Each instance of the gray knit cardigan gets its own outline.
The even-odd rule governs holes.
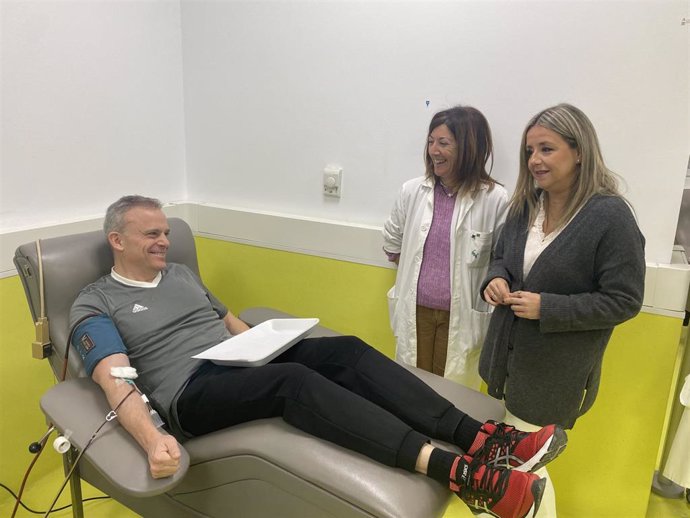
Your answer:
[[[481,295],[491,278],[502,277],[508,281],[511,291],[530,291],[541,295],[540,320],[517,319],[508,306],[498,306],[492,316],[480,359],[479,371],[488,386],[488,393],[498,399],[505,398],[507,409],[522,420],[539,425],[554,423],[571,429],[577,418],[591,407],[598,391],[603,355],[614,326],[635,316],[642,306],[645,272],[644,239],[626,202],[621,197],[597,195],[590,199],[570,223],[539,256],[525,279],[522,273],[528,221],[527,216],[508,219],[499,238],[487,277],[481,288]]]

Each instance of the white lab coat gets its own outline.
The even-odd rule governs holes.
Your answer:
[[[490,318],[491,308],[482,298],[479,289],[486,275],[499,227],[505,222],[508,200],[506,189],[496,184],[491,191],[485,186],[472,198],[468,195],[456,198],[450,236],[451,296],[448,349],[444,376],[472,388],[479,388],[481,381],[478,372],[478,359]],[[418,281],[424,245],[433,217],[434,182],[421,176],[405,183],[383,230],[384,248],[388,253],[401,253],[395,284],[388,293],[391,326],[396,338],[396,359],[410,365],[417,366],[416,306]]]

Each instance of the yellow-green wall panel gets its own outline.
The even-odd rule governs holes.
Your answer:
[[[17,491],[22,478],[33,456],[28,450],[29,444],[39,439],[47,429],[44,417],[39,407],[39,398],[53,383],[52,372],[47,362],[33,359],[31,355],[31,344],[34,339],[34,329],[29,310],[19,278],[15,276],[0,280],[0,481]],[[61,458],[49,447],[42,455],[34,468],[31,480],[40,477],[60,466]],[[10,498],[3,490],[0,494],[0,502]]]
[[[682,324],[680,319],[644,313],[616,328],[605,354],[601,386],[598,397],[592,409],[577,421],[575,427],[569,433],[569,444],[563,455],[549,467],[556,489],[559,518],[643,518],[645,514],[660,441]]]
[[[681,320],[657,315],[642,314],[615,330],[605,358],[601,390],[593,409],[580,420],[569,434],[570,442],[564,454],[550,468],[556,489],[560,518],[644,518],[656,459],[681,329]],[[208,287],[236,313],[253,306],[273,307],[303,317],[318,316],[324,325],[344,333],[358,335],[390,356],[395,351],[389,326],[385,293],[395,280],[393,270],[203,238],[196,238],[202,275]],[[33,339],[33,326],[18,277],[0,279],[0,481],[16,488],[31,458],[26,447],[45,431],[45,423],[38,406],[39,397],[54,382],[47,363],[31,359],[30,344]],[[59,458],[51,449],[44,454],[36,469],[36,476],[58,468]]]
[[[549,468],[557,493],[559,518],[644,518],[659,445],[682,323],[680,319],[644,313],[615,329],[605,357],[601,389],[593,409],[580,419],[569,435],[569,445],[564,454]],[[394,271],[386,269],[208,239],[197,238],[201,267],[207,286],[236,312],[254,306],[274,307],[303,317],[318,316],[326,326],[361,337],[392,356],[395,349],[389,326],[385,293],[394,281]]]
[[[203,238],[196,239],[202,277],[209,289],[236,314],[249,307],[266,306],[282,310],[300,317],[317,317],[321,319],[321,324],[345,334],[355,334],[389,356],[394,356],[394,339],[388,323],[388,310],[386,292],[394,284],[395,270],[367,266],[353,263]]]

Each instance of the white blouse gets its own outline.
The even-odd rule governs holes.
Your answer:
[[[577,210],[573,216],[564,225],[550,233],[545,235],[543,229],[544,221],[546,216],[544,206],[544,196],[542,192],[539,202],[539,210],[534,223],[529,231],[525,249],[523,265],[523,278],[527,277],[536,260],[549,245],[570,223],[580,209]]]

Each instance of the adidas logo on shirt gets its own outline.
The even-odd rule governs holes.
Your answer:
[[[132,313],[137,313],[143,311],[145,311],[149,309],[148,307],[137,304],[136,304],[133,306]]]

